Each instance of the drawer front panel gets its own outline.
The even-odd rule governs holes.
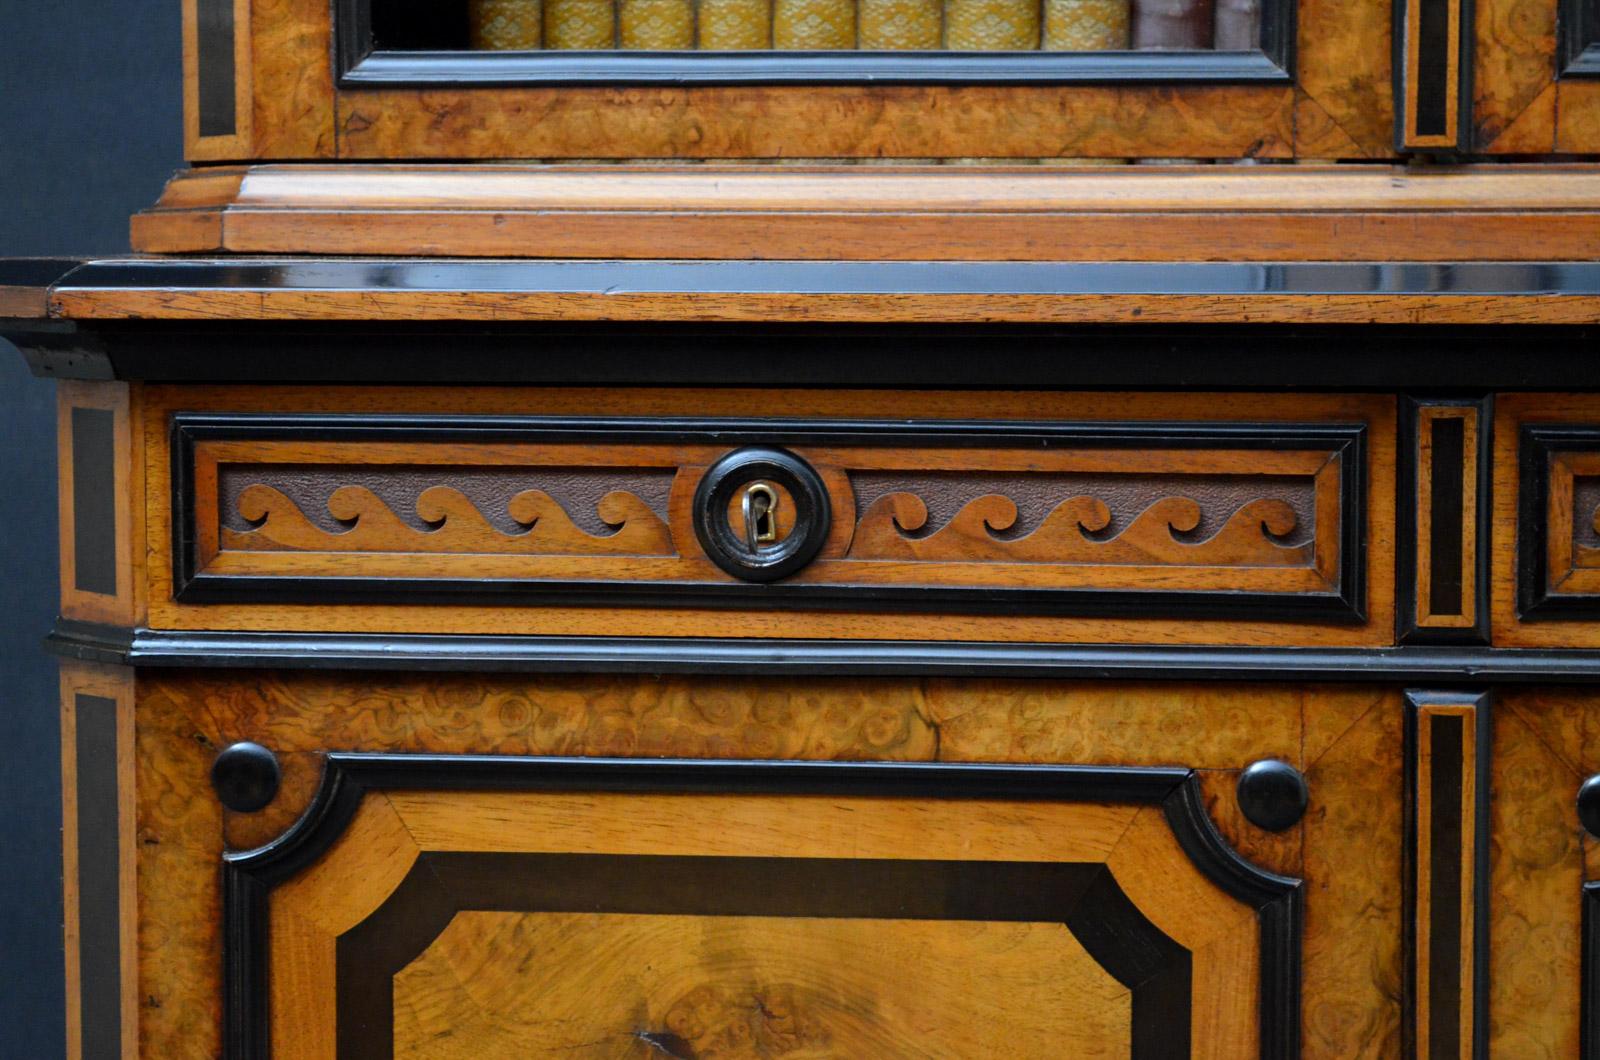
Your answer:
[[[667,604],[688,599],[742,606],[880,606],[1078,613],[1233,614],[1357,621],[1363,617],[1364,424],[1073,424],[765,422],[224,416],[180,416],[173,422],[179,600],[446,599],[515,604],[578,597]],[[741,446],[780,446],[816,470],[829,512],[813,513],[790,492],[776,510],[777,534],[795,533],[795,519],[823,518],[821,553],[803,569],[780,581],[752,586],[716,567],[697,524],[696,495],[708,468]],[[743,536],[742,515],[728,512],[737,535]]]

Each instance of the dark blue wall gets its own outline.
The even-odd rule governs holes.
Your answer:
[[[155,200],[165,179],[181,165],[181,43],[178,0],[61,0],[54,3],[0,3],[0,256],[98,255],[126,252],[128,215]],[[0,339],[0,493],[6,512],[0,535],[0,813],[4,813],[0,867],[0,1057],[49,1058],[64,1054],[63,964],[61,946],[59,748],[55,665],[39,646],[54,614],[57,574],[53,386],[30,377],[18,353]]]

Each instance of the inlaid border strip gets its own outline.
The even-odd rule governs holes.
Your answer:
[[[132,671],[65,662],[60,675],[63,893],[66,1008],[66,1054],[70,1060],[99,1060],[129,1055],[138,1039],[136,875],[136,819]]]
[[[1491,397],[1472,400],[1403,397],[1398,455],[1397,552],[1397,616],[1403,643],[1489,643],[1489,615],[1492,464]]]
[[[1437,1060],[1447,1057],[1483,1060],[1488,1058],[1489,862],[1490,738],[1491,710],[1489,694],[1408,690],[1405,697],[1406,873],[1406,1033],[1412,1044],[1407,1054]]]

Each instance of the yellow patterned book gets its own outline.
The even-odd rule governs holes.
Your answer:
[[[771,21],[771,0],[700,0],[698,7],[699,45],[700,50],[756,50],[769,48],[772,42]]]
[[[622,48],[628,50],[688,50],[694,47],[694,20],[693,0],[620,0],[620,39]]]
[[[947,0],[945,11],[946,29],[946,46],[951,50],[994,51],[1036,50],[1039,42],[1039,0]]]
[[[1128,49],[1129,43],[1130,0],[1044,0],[1044,18],[1043,49],[1053,51],[1091,51]]]
[[[545,0],[545,44],[548,49],[572,50],[577,49],[611,49],[615,47],[615,24],[613,0]]]
[[[938,50],[941,46],[943,23],[943,0],[859,0],[859,48],[863,50]]]
[[[773,20],[774,45],[777,50],[853,50],[856,46],[856,0],[775,0]]]
[[[470,46],[476,50],[536,50],[542,46],[542,0],[470,0],[469,12]]]

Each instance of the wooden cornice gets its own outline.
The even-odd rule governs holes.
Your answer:
[[[197,169],[176,175],[157,205],[132,219],[133,249],[148,254],[279,254],[601,259],[1096,261],[1573,261],[1600,259],[1600,165],[1490,165],[1420,169],[1380,165],[1134,166],[762,165],[473,165],[301,164]]]

